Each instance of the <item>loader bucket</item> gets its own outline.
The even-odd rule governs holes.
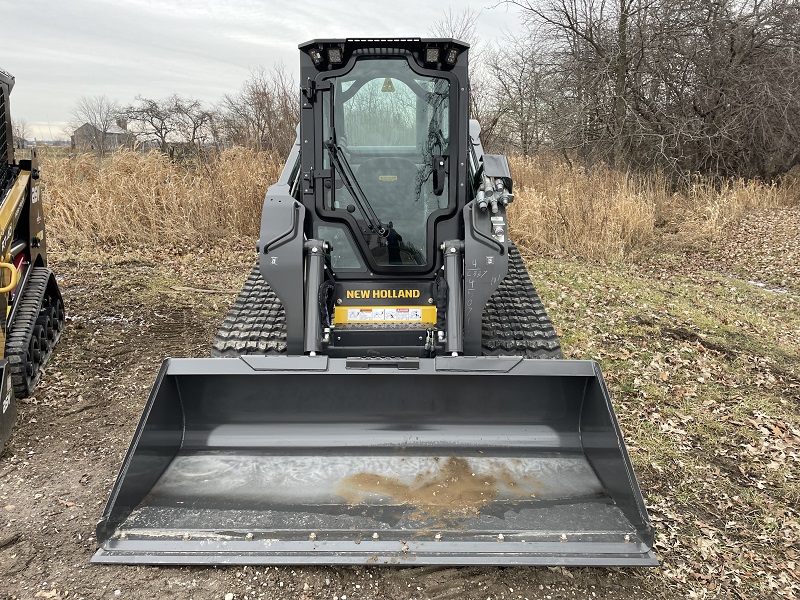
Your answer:
[[[98,545],[93,562],[163,564],[334,564],[657,565],[652,550],[653,532],[599,367],[592,361],[530,360],[514,357],[451,357],[431,359],[330,359],[326,357],[247,356],[237,359],[169,359],[164,362],[97,529]]]

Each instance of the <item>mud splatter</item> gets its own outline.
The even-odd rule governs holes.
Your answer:
[[[504,469],[496,474],[476,473],[465,458],[451,457],[439,463],[435,469],[427,470],[417,475],[410,483],[378,473],[359,473],[342,479],[335,492],[351,504],[361,504],[372,494],[389,499],[393,503],[415,507],[420,513],[412,516],[421,518],[466,516],[479,514],[480,508],[495,501],[501,488],[505,495],[514,495],[514,489],[517,485],[511,473]]]

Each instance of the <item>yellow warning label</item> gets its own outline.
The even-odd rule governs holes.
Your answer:
[[[362,307],[345,307],[337,306],[335,310],[334,319],[335,324],[374,323],[386,324],[391,323],[409,323],[432,324],[436,323],[436,307],[432,306]]]
[[[397,180],[397,176],[387,175],[383,175],[379,176],[379,181],[395,181]]]

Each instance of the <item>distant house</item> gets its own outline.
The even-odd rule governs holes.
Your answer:
[[[123,119],[117,119],[116,123],[109,128],[107,132],[102,132],[91,124],[85,123],[76,129],[71,136],[71,145],[74,149],[83,150],[98,150],[101,146],[106,150],[118,148],[123,146],[132,147],[135,141],[135,135],[127,130],[127,122]]]

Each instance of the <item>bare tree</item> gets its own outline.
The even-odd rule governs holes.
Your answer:
[[[612,145],[611,160],[618,165],[624,163],[623,148],[623,138],[627,109],[626,96],[632,58],[629,44],[631,19],[641,10],[647,9],[647,0],[617,0],[609,2],[590,0],[545,0],[541,2],[529,0],[510,0],[509,3],[521,7],[528,23],[534,27],[541,27],[552,36],[552,40],[561,50],[566,58],[565,63],[576,80],[584,84],[576,92],[581,101],[588,95],[601,110],[597,115],[599,122],[590,117],[584,122],[589,129],[585,132],[586,138],[599,131]],[[602,101],[605,106],[597,105]]]
[[[116,101],[110,99],[104,95],[81,97],[72,112],[72,127],[75,132],[73,136],[73,145],[95,149],[102,157],[108,149],[111,129],[116,123],[121,111]]]
[[[494,112],[499,123],[495,124],[497,143],[507,150],[528,155],[538,150],[559,133],[552,126],[558,122],[558,116],[563,108],[563,103],[559,102],[560,94],[555,94],[552,87],[550,56],[545,44],[534,34],[513,35],[508,32],[488,54],[487,63],[489,70],[500,75],[492,79],[491,96],[495,101]]]
[[[212,122],[214,118],[213,112],[205,107],[199,100],[176,96],[173,108],[175,123],[175,131],[181,141],[193,148],[195,152],[199,153],[212,136]]]
[[[703,25],[697,28],[697,46],[688,43],[695,52],[692,105],[684,108],[684,113],[694,119],[690,142],[698,168],[726,174],[772,177],[800,162],[800,96],[797,91],[800,74],[800,18],[800,5],[789,0],[756,1],[748,2],[722,1],[705,6],[697,16]]]
[[[575,151],[589,163],[603,159],[622,167],[663,167],[678,175],[697,170],[725,175],[773,177],[800,162],[800,98],[796,88],[800,77],[800,8],[796,0],[712,0],[696,2],[681,0],[507,0],[522,10],[523,19],[532,32],[545,35],[553,67],[547,74],[546,88],[560,92],[561,100],[551,99],[556,110],[549,111],[548,137],[543,141],[566,151]],[[511,64],[510,55],[504,57],[503,64]],[[541,118],[539,111],[530,117]]]
[[[427,33],[434,37],[453,38],[470,44],[472,50],[481,43],[477,34],[477,28],[481,12],[470,8],[465,8],[455,12],[452,7],[448,7],[441,18],[432,24]]]
[[[199,154],[207,143],[216,136],[213,111],[206,107],[200,100],[175,94],[166,98],[155,99],[139,96],[134,104],[124,110],[125,117],[129,120],[143,143],[155,145],[164,153],[174,157],[176,148],[180,148],[180,155]]]
[[[177,127],[173,110],[178,96],[174,95],[164,99],[153,99],[140,96],[136,97],[136,103],[125,108],[123,112],[135,129],[141,140],[147,143],[156,144],[163,153],[168,153],[170,137]]]
[[[221,126],[231,143],[253,147],[257,150],[275,151],[283,155],[287,155],[294,142],[296,125],[299,121],[299,90],[293,78],[281,63],[270,70],[260,68],[253,71],[238,93],[234,95],[226,95],[221,102]]]

